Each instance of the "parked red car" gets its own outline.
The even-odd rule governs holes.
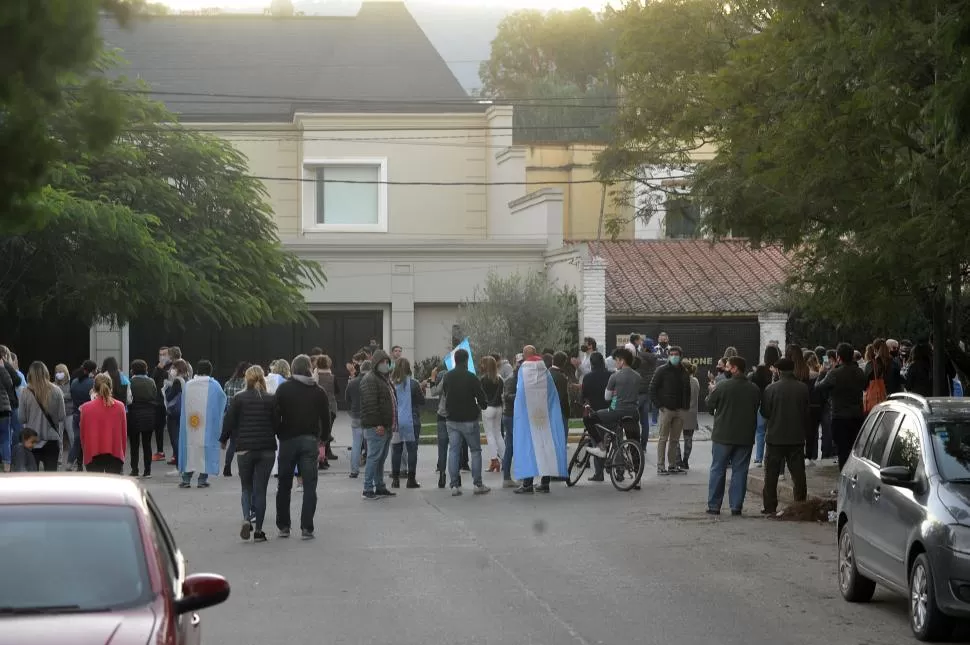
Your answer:
[[[212,574],[185,575],[185,562],[161,513],[148,492],[132,480],[116,476],[53,474],[7,474],[0,476],[0,645],[71,643],[89,645],[198,645],[201,637],[201,620],[197,611],[226,601],[231,590],[225,578]]]

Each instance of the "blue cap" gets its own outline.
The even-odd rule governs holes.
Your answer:
[[[654,351],[655,347],[655,341],[651,338],[645,338],[643,342],[645,347],[646,351],[650,352]]]

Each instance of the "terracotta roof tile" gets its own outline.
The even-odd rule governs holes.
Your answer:
[[[692,314],[757,313],[773,309],[778,287],[784,282],[789,261],[779,247],[752,249],[742,240],[719,241],[678,239],[589,242],[590,254],[599,256],[607,262],[607,314]]]

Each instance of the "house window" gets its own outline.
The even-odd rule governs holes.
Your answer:
[[[304,228],[308,230],[358,232],[387,232],[386,160],[353,159],[349,160],[306,160],[304,168],[304,178],[310,180],[304,184]]]
[[[665,230],[667,238],[696,238],[700,231],[700,207],[696,202],[686,197],[668,197],[665,202]]]

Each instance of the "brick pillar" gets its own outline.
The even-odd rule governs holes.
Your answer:
[[[765,312],[759,314],[758,318],[760,330],[760,353],[754,364],[760,363],[766,348],[771,341],[777,341],[783,357],[787,343],[787,330],[788,314],[779,312]]]
[[[582,264],[582,289],[580,301],[580,334],[581,338],[589,336],[595,339],[601,348],[606,348],[606,261],[598,257],[593,257]]]

